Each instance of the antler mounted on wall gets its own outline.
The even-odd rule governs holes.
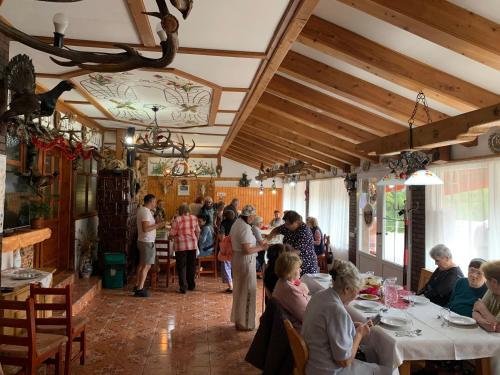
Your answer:
[[[169,11],[165,0],[156,0],[159,12],[144,13],[148,15],[160,18],[161,22],[161,28],[157,31],[161,41],[162,56],[158,59],[148,58],[143,56],[135,49],[125,44],[120,43],[115,46],[125,51],[118,53],[91,52],[79,51],[71,49],[57,47],[43,42],[7,24],[0,19],[0,32],[14,40],[35,49],[70,61],[63,61],[50,57],[52,61],[61,66],[77,66],[82,69],[99,72],[118,72],[147,67],[150,68],[162,68],[172,63],[179,47],[177,31],[178,33],[179,22]],[[180,1],[178,0],[171,0],[171,2],[182,14],[186,19],[193,4],[193,0]]]

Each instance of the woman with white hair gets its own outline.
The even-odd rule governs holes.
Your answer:
[[[266,249],[267,245],[260,246],[256,244],[256,239],[252,231],[251,226],[256,216],[256,211],[254,207],[250,205],[243,206],[241,214],[231,227],[230,234],[233,252],[232,261],[233,291],[233,299],[231,315],[231,321],[234,322],[237,330],[248,331],[255,329],[256,303],[256,253]]]
[[[252,232],[255,236],[257,245],[262,246],[266,243],[262,237],[261,228],[263,224],[263,218],[260,216],[256,216],[253,222],[252,223]],[[258,272],[262,272],[262,269],[265,263],[265,250],[263,250],[258,252],[256,259],[256,271]]]
[[[428,282],[417,294],[421,295],[422,294],[432,302],[443,307],[447,306],[457,281],[464,276],[461,270],[453,261],[451,252],[449,248],[442,244],[437,244],[429,252],[430,257],[434,260],[438,268],[433,273]]]
[[[302,334],[309,350],[309,356],[304,373],[308,375],[374,375],[391,374],[393,370],[374,363],[364,362],[355,358],[358,349],[362,339],[370,334],[371,321],[361,323],[353,322],[345,307],[355,299],[364,282],[357,269],[350,261],[335,260],[331,272],[333,280],[333,287],[319,292],[313,295],[306,308],[302,326]]]

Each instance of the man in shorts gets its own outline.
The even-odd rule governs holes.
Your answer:
[[[134,295],[140,297],[148,297],[149,293],[144,287],[144,285],[146,278],[151,266],[155,264],[156,253],[155,249],[156,229],[164,226],[166,224],[162,221],[157,224],[153,216],[152,211],[156,206],[156,200],[155,196],[151,194],[147,194],[144,198],[144,204],[137,211],[138,245],[140,260],[137,269],[137,273],[136,284],[134,290]]]

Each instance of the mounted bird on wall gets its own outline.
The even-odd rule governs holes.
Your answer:
[[[42,175],[37,169],[30,168],[28,173],[23,173],[19,175],[26,178],[28,185],[32,188],[33,192],[39,196],[39,197],[43,198],[44,193],[45,189],[49,187],[53,184],[55,179],[58,177],[59,173],[56,171],[51,174]]]
[[[29,56],[22,54],[13,57],[9,62],[5,69],[4,73],[7,83],[7,87],[11,92],[11,100],[9,104],[9,109],[0,116],[0,123],[18,122],[18,116],[24,116],[24,126],[36,126],[32,119],[53,115],[58,98],[66,91],[71,91],[74,87],[72,83],[68,81],[62,81],[51,90],[43,93],[36,94],[35,91],[36,86],[35,81],[35,72],[33,64]]]

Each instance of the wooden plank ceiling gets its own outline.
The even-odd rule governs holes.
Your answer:
[[[428,119],[424,110],[417,111],[415,122],[419,131],[415,133],[416,146],[423,148],[469,142],[490,127],[497,124],[500,97],[500,33],[500,19],[490,15],[473,0],[404,0],[322,0],[298,35],[291,49],[281,58],[275,74],[254,91],[244,110],[235,120],[221,150],[227,156],[250,165],[281,163],[294,157],[308,163],[316,170],[357,166],[364,160],[377,161],[380,154],[391,153],[408,148],[408,119],[413,112],[416,95],[421,89],[428,98],[433,125],[427,125]]]

